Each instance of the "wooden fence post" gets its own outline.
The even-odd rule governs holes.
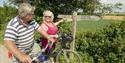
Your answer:
[[[73,40],[71,44],[70,45],[71,50],[73,50],[74,52],[75,46],[75,40],[76,30],[76,26],[77,16],[77,12],[73,12],[72,17],[72,29],[73,33],[72,31],[73,36]]]

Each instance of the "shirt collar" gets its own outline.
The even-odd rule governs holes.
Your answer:
[[[24,26],[28,27],[28,25],[30,25],[34,23],[32,20],[29,24],[27,24],[23,23],[22,19],[18,16],[17,15],[17,20],[19,23],[20,24]]]

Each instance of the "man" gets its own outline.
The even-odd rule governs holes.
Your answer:
[[[13,58],[12,63],[32,63],[32,61],[30,57],[27,55],[31,53],[34,47],[34,32],[37,31],[39,32],[47,38],[52,42],[54,42],[54,39],[53,38],[49,38],[51,37],[43,30],[39,26],[35,20],[33,20],[34,16],[35,7],[34,7],[27,3],[22,3],[19,5],[18,12],[18,16],[17,16],[14,18],[10,20],[8,24],[5,32],[4,43],[7,48],[11,51],[14,56],[14,60]]]

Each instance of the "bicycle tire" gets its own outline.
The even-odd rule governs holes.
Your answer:
[[[81,59],[78,53],[74,51],[71,51],[71,50],[63,50],[63,51],[61,51],[57,54],[57,56],[56,56],[56,63],[81,63]],[[73,54],[73,57],[71,57],[71,54]],[[70,54],[70,53],[72,53]]]

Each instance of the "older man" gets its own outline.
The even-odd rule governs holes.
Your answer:
[[[50,38],[50,36],[40,28],[38,23],[34,21],[36,20],[32,19],[34,18],[34,15],[35,7],[34,7],[27,3],[24,3],[20,4],[20,5],[18,9],[18,16],[17,16],[10,20],[8,24],[5,32],[4,43],[7,48],[11,51],[14,56],[13,62],[11,63],[32,63],[31,60],[31,58],[27,55],[32,52],[34,45],[34,32],[37,31],[39,32],[47,38],[52,42],[54,42],[54,39],[52,38]]]

